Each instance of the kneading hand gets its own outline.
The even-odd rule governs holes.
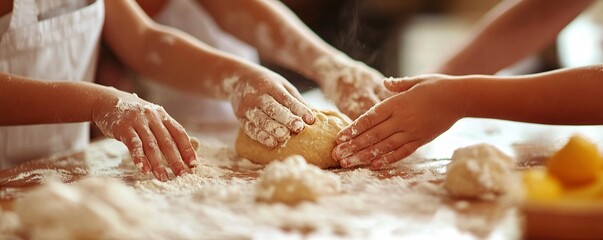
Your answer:
[[[161,162],[164,155],[172,171],[176,176],[189,172],[197,157],[195,152],[183,127],[167,114],[162,107],[148,102],[133,94],[112,90],[108,97],[99,98],[92,113],[92,118],[94,122],[106,136],[114,138],[124,143],[129,150],[133,161],[145,174],[151,171],[158,180],[165,181],[169,179],[166,169]]]
[[[338,57],[323,57],[318,59],[314,64],[315,70],[319,79],[317,79],[326,97],[333,101],[342,112],[351,118],[355,119],[379,102],[389,97],[392,93],[386,90],[382,83],[384,76],[377,71],[360,62],[352,60],[343,56]]]
[[[401,160],[411,154],[419,147],[429,142],[448,129],[458,120],[464,116],[466,110],[462,101],[462,88],[459,92],[448,85],[452,80],[450,76],[438,75],[423,75],[413,78],[391,79],[385,80],[385,86],[390,90],[400,93],[378,104],[357,119],[349,126],[341,130],[337,137],[337,144],[332,153],[333,158],[340,161],[342,167],[350,167],[358,165],[368,165],[372,168],[381,168],[387,164]]]
[[[236,115],[239,119],[242,130],[251,138],[270,148],[275,147],[290,137],[291,132],[298,133],[302,131],[305,126],[304,122],[311,125],[314,121],[314,115],[304,102],[298,91],[288,82],[282,77],[273,73],[261,73],[250,76],[241,76],[233,86],[233,91],[230,97],[231,103]]]

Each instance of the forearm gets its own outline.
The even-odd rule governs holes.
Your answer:
[[[107,16],[104,31],[104,38],[120,59],[128,66],[138,73],[170,86],[190,93],[218,98],[225,99],[231,94],[234,80],[262,72],[263,68],[237,58],[229,54],[218,51],[183,32],[175,29],[159,25],[150,20],[135,3],[127,1],[113,1],[107,4]]]
[[[460,84],[465,85],[465,90],[467,109],[467,117],[493,118],[527,122],[550,124],[603,124],[603,102],[599,101],[603,93],[603,65],[592,67],[567,69],[533,75],[509,78],[483,76],[461,80]]]
[[[0,114],[0,125],[20,125],[35,124],[58,123],[91,121],[91,113],[95,103],[98,98],[106,98],[108,92],[113,90],[105,87],[83,82],[34,80],[18,76],[13,76],[0,73],[0,108],[3,114]]]
[[[227,99],[232,93],[234,85],[238,79],[267,72],[263,67],[239,59],[227,53],[218,51],[191,37],[173,29],[158,26],[149,30],[145,36],[145,49],[140,51],[148,56],[144,59],[127,62],[134,67],[136,72],[186,92],[221,99]],[[164,39],[171,39],[169,43]]]
[[[257,48],[260,54],[264,59],[296,71],[309,78],[320,81],[319,73],[315,72],[314,64],[318,59],[328,57],[348,57],[326,43],[314,33],[292,12],[280,2],[271,0],[229,1],[198,0],[212,15],[221,28]]]
[[[558,0],[522,0],[520,1],[506,1],[494,9],[479,23],[474,36],[459,51],[455,53],[436,69],[434,71],[440,73],[452,75],[481,74],[493,74],[529,55],[540,51],[553,42],[560,31],[581,12],[591,4],[593,0],[578,0],[574,1]]]

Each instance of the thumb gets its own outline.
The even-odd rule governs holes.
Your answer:
[[[423,79],[419,77],[411,77],[395,78],[391,77],[385,79],[384,84],[387,89],[394,92],[403,92],[408,90],[417,84],[423,81]]]

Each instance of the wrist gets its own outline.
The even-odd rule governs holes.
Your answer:
[[[466,117],[470,117],[471,107],[473,103],[470,99],[470,89],[468,89],[470,86],[469,81],[472,80],[465,78],[458,78],[454,78],[449,80],[443,80],[444,86],[442,92],[448,92],[448,101],[453,109],[454,115],[458,120]]]
[[[207,93],[211,97],[218,99],[231,101],[237,89],[241,88],[241,84],[247,83],[249,79],[258,79],[258,76],[262,76],[266,70],[264,67],[257,65],[250,64],[246,62],[233,59],[232,60],[220,68],[215,77],[212,77],[213,84],[205,84]]]
[[[295,56],[296,60],[292,62],[293,64],[287,67],[298,72],[305,77],[319,84],[323,81],[321,77],[321,72],[316,68],[322,67],[326,64],[334,62],[341,62],[350,61],[349,57],[335,49],[329,46],[321,46],[321,44],[310,44],[303,48],[296,48],[290,55]]]
[[[94,122],[94,121],[98,120],[99,114],[107,111],[107,106],[114,106],[118,104],[119,98],[118,93],[119,91],[112,87],[103,86],[99,85],[94,85],[90,87],[94,89],[90,90],[96,93],[91,95],[90,104],[91,105],[90,110],[91,108],[90,115],[90,120]]]
[[[314,80],[322,88],[324,88],[335,83],[345,75],[350,74],[348,69],[360,63],[356,61],[343,54],[326,54],[315,58],[309,66],[311,66],[307,77]]]

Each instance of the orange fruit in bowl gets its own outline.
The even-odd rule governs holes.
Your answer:
[[[583,186],[593,182],[598,178],[601,173],[601,169],[603,166],[603,160],[598,150],[597,146],[582,136],[576,135],[571,137],[565,146],[558,151],[548,160],[547,165],[548,172],[562,183],[566,187],[570,188]]]
[[[522,172],[522,176],[524,191],[524,197],[529,200],[546,201],[555,200],[559,198],[563,193],[563,187],[561,183],[556,179],[548,173],[546,169],[529,169]]]
[[[568,190],[565,195],[568,199],[581,200],[603,200],[603,176],[600,175],[595,181],[590,184],[581,187],[575,188]]]

